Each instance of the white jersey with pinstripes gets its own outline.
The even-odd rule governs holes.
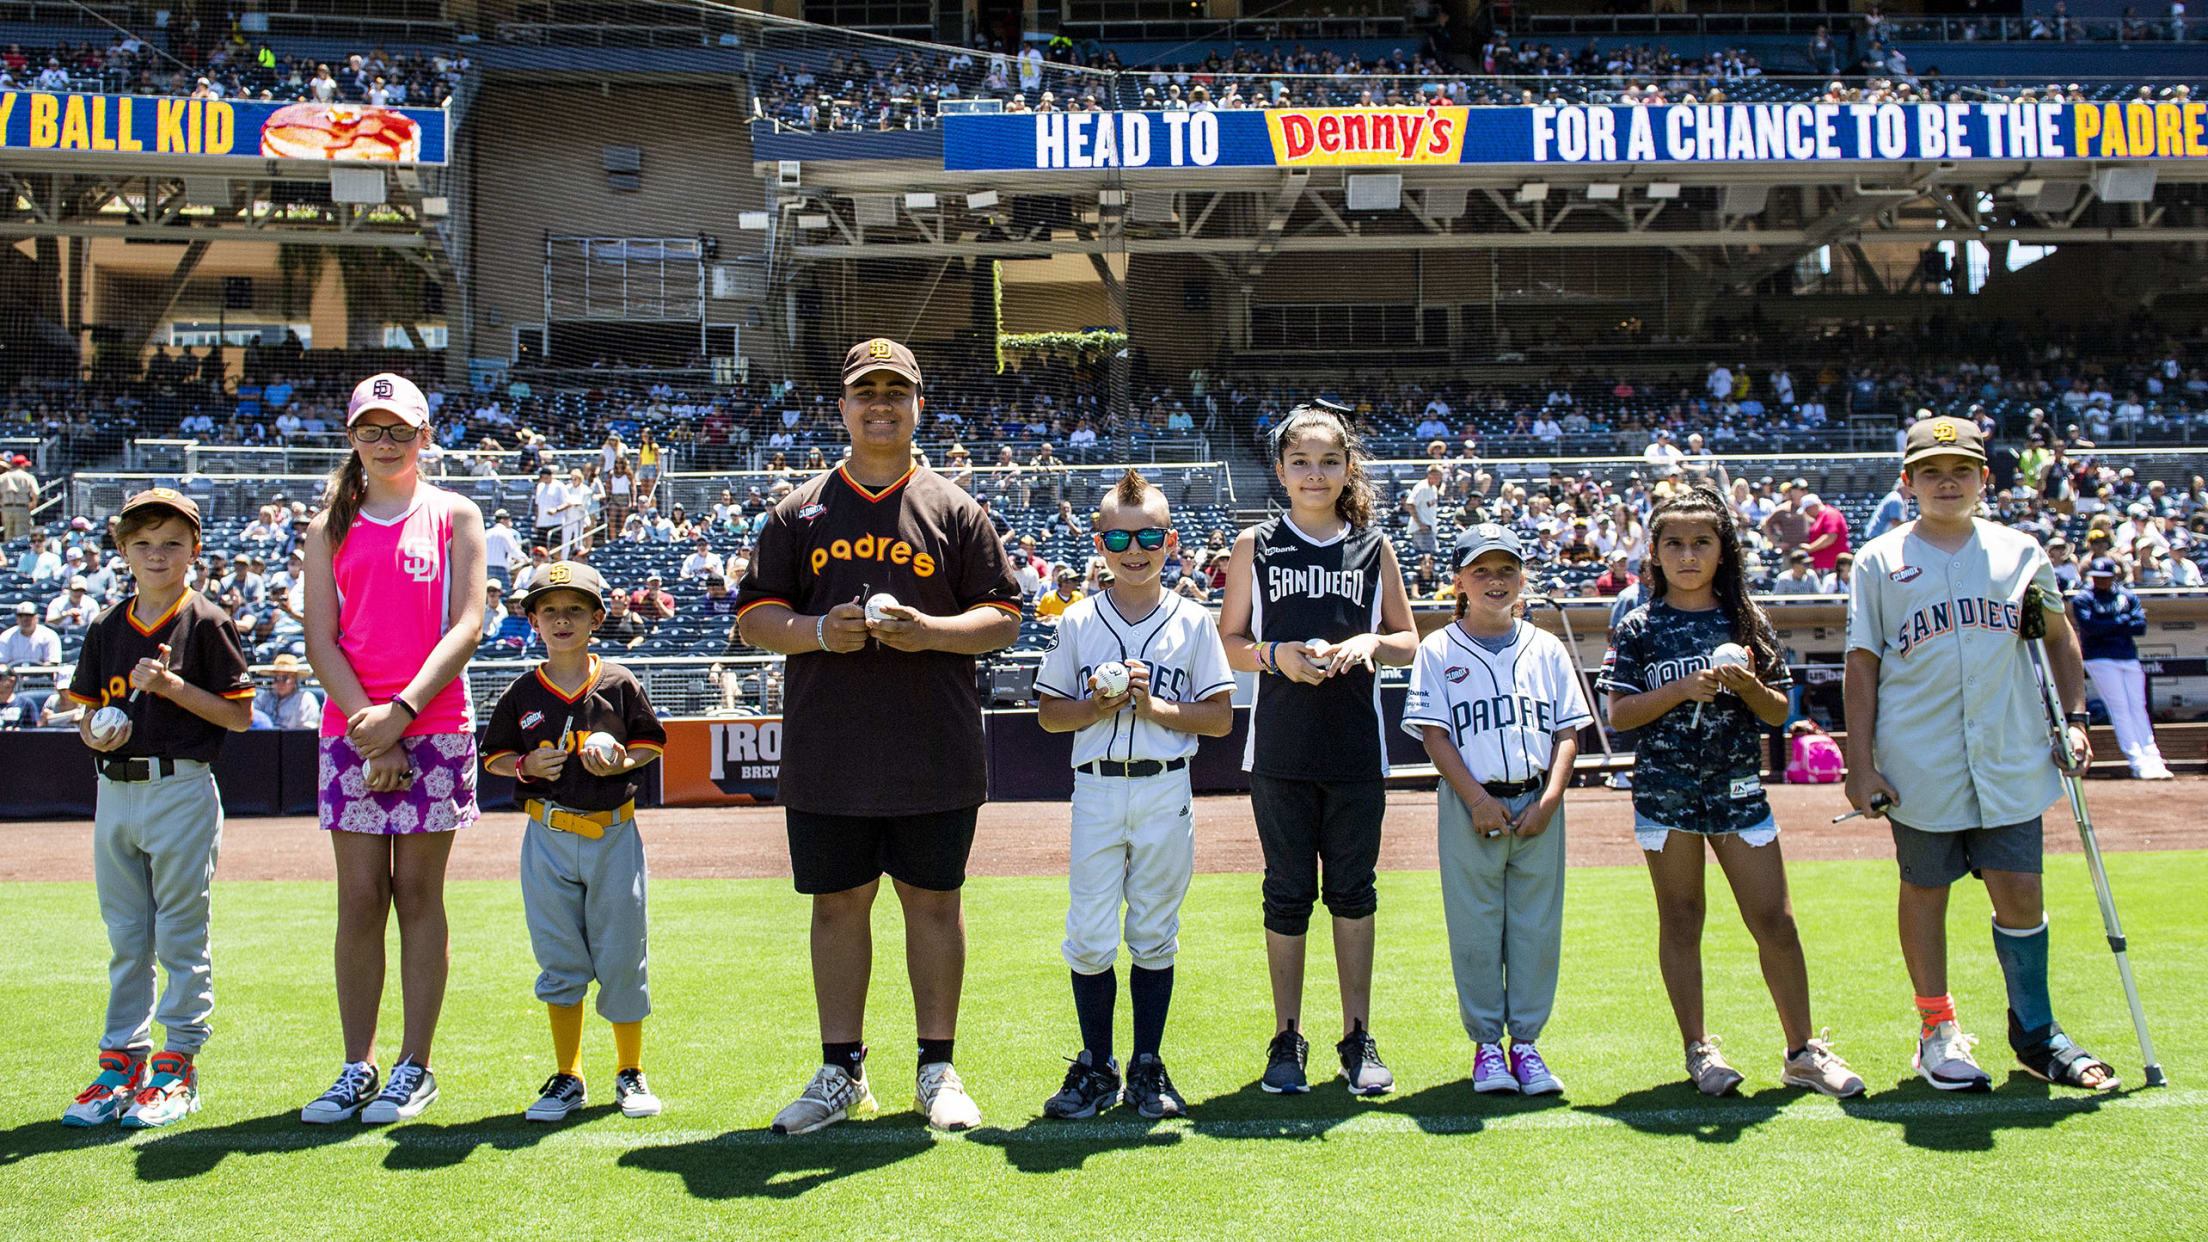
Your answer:
[[[1546,773],[1554,755],[1556,733],[1589,725],[1593,719],[1568,654],[1559,638],[1522,621],[1516,621],[1508,647],[1493,652],[1466,635],[1457,622],[1441,627],[1422,641],[1413,662],[1412,681],[1400,727],[1419,738],[1425,724],[1443,728],[1475,779],[1484,783],[1519,783]]]
[[[1234,687],[1234,674],[1227,662],[1215,620],[1207,608],[1173,592],[1163,593],[1157,606],[1141,618],[1129,619],[1120,612],[1107,591],[1078,600],[1066,609],[1036,680],[1038,692],[1073,701],[1095,697],[1088,682],[1096,667],[1107,662],[1140,662],[1150,671],[1152,696],[1165,701],[1197,702]],[[1138,718],[1130,705],[1112,716],[1075,732],[1071,762],[1076,768],[1096,760],[1170,760],[1194,754],[1198,737]]]

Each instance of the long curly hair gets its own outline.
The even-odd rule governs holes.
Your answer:
[[[1748,593],[1739,532],[1728,503],[1713,485],[1704,479],[1676,494],[1656,509],[1650,521],[1649,549],[1644,563],[1651,601],[1664,599],[1668,593],[1658,549],[1667,525],[1683,522],[1708,523],[1718,536],[1721,557],[1712,583],[1720,608],[1728,620],[1732,641],[1750,652],[1759,677],[1776,671],[1782,659],[1773,627],[1764,611]]]
[[[1370,526],[1374,520],[1375,502],[1364,464],[1367,459],[1361,440],[1351,427],[1345,411],[1328,403],[1304,403],[1296,406],[1274,432],[1273,445],[1276,467],[1283,465],[1292,446],[1306,435],[1317,434],[1333,440],[1345,457],[1345,484],[1335,503],[1336,515],[1353,526]]]

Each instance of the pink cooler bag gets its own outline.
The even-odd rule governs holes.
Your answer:
[[[1787,783],[1835,783],[1844,780],[1844,757],[1841,749],[1831,736],[1821,731],[1813,723],[1797,722],[1796,731],[1790,740],[1790,757],[1786,772]]]

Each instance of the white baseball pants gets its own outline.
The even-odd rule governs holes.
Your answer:
[[[179,760],[172,775],[137,783],[98,778],[95,815],[94,870],[98,901],[111,946],[109,1003],[100,1048],[143,1056],[151,1051],[151,1025],[157,1017],[165,1030],[167,1049],[195,1054],[207,1039],[213,1002],[209,945],[211,886],[222,836],[223,812],[216,784],[208,763]],[[156,1011],[155,970],[157,961],[168,977]]]
[[[2146,706],[2143,668],[2138,660],[2088,659],[2083,662],[2096,692],[2106,707],[2119,747],[2125,755],[2135,776],[2152,776],[2167,770],[2153,735],[2151,719]]]
[[[1076,772],[1072,811],[1069,881],[1070,901],[1062,953],[1072,971],[1095,975],[1113,967],[1123,933],[1132,963],[1147,969],[1162,969],[1175,963],[1180,908],[1193,872],[1192,800],[1188,769],[1141,778],[1111,777]]]

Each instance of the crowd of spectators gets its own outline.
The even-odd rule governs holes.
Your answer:
[[[170,40],[150,40],[121,31],[104,38],[40,48],[11,43],[0,55],[0,90],[66,91],[279,102],[310,101],[432,108],[443,106],[470,66],[464,53],[442,51],[420,56],[397,55],[380,48],[327,62],[275,51],[267,42],[250,41],[236,32],[206,40],[193,33]]]

